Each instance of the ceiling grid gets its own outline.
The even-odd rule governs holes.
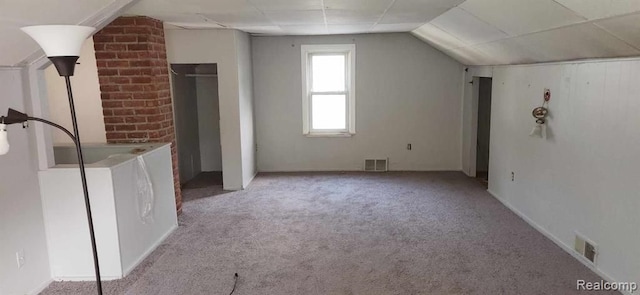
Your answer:
[[[256,35],[310,35],[409,32],[466,65],[492,65],[532,63],[580,59],[640,56],[640,0],[348,0],[102,0],[57,0],[6,1],[0,11],[0,34],[3,38],[0,49],[4,53],[0,61],[0,66],[16,66],[26,61],[25,52],[37,52],[37,45],[19,31],[21,26],[41,24],[78,24],[110,5],[122,2],[136,2],[124,15],[143,15],[163,20],[169,29],[196,29],[229,28],[241,30]]]

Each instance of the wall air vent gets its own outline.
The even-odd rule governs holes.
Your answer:
[[[364,164],[364,171],[373,172],[384,172],[388,171],[388,159],[365,159]]]
[[[581,235],[576,233],[574,246],[574,250],[593,264],[595,265],[595,262],[597,254],[597,245],[587,239]]]

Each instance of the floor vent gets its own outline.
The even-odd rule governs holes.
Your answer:
[[[576,234],[575,241],[574,249],[582,256],[595,265],[595,262],[597,254],[597,245],[585,238],[579,234]]]
[[[388,171],[388,159],[365,159],[364,164],[364,171],[377,172],[384,172]]]

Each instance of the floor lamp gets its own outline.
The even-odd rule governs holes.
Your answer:
[[[9,151],[9,145],[6,128],[8,124],[23,123],[29,121],[38,121],[57,128],[65,132],[73,141],[76,148],[84,196],[85,205],[91,241],[98,294],[102,295],[102,290],[98,258],[93,222],[88,191],[83,157],[71,85],[70,78],[74,73],[75,66],[80,54],[81,47],[86,39],[96,30],[92,27],[65,25],[45,25],[25,27],[21,29],[38,43],[55,66],[60,76],[64,77],[68,96],[73,127],[73,134],[62,126],[41,118],[32,117],[9,108],[7,115],[0,117],[0,155],[5,154]]]

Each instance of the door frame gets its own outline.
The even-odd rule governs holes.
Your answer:
[[[493,67],[477,67],[475,68],[466,68],[464,73],[463,100],[463,122],[462,169],[465,174],[471,177],[476,177],[477,151],[477,136],[478,118],[479,92],[480,78],[493,78]]]
[[[471,124],[470,137],[469,160],[470,158],[469,167],[469,176],[473,177],[477,177],[477,149],[478,121],[479,99],[480,77],[474,75],[472,82],[471,110]]]

